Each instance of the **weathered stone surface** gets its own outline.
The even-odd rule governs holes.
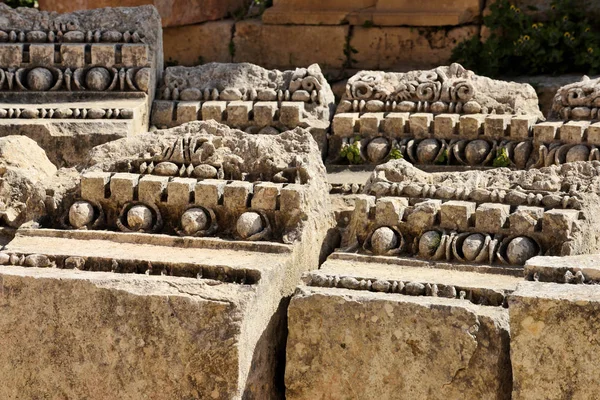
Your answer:
[[[395,111],[426,112],[447,112],[459,114],[497,113],[502,114],[525,114],[543,118],[538,106],[538,100],[535,91],[530,85],[496,80],[476,75],[473,71],[467,70],[457,63],[447,66],[443,66],[427,71],[412,71],[405,73],[388,73],[381,71],[362,71],[347,80],[346,92],[338,107],[338,112],[349,112],[348,107],[354,100],[369,102],[377,100],[382,102],[380,111],[384,111],[384,102],[397,103]],[[417,106],[424,102],[431,108],[420,110]],[[441,111],[437,110],[438,105],[445,110]],[[411,105],[413,109],[402,109]]]
[[[525,265],[525,276],[531,280],[535,279],[541,282],[570,283],[593,283],[600,282],[600,257],[596,254],[592,255],[582,255],[562,257],[535,257],[529,260]]]
[[[278,399],[283,397],[278,376],[284,343],[286,297],[291,295],[303,272],[317,267],[328,230],[333,226],[323,166],[318,149],[310,134],[301,128],[278,135],[249,135],[216,123],[193,122],[174,129],[138,135],[96,147],[90,154],[89,168],[83,173],[76,197],[55,198],[54,216],[41,222],[41,229],[20,229],[0,256],[0,263],[14,265],[0,270],[3,293],[11,293],[0,300],[5,305],[0,327],[5,347],[0,363],[4,378],[0,386],[0,399],[17,392],[28,398],[65,395],[75,398],[103,399],[109,397],[131,399],[149,395],[155,398]],[[267,182],[277,188],[274,208],[255,208],[250,200],[255,188]],[[19,323],[42,326],[45,318],[51,318],[52,340],[48,342],[46,331],[35,330],[30,337],[17,333]],[[210,165],[219,179],[195,179],[194,172],[201,165]],[[237,224],[240,216],[251,214],[261,224]],[[34,371],[40,379],[24,380],[24,370]],[[89,367],[100,364],[105,367],[94,368],[96,380],[90,381]],[[43,286],[50,289],[45,296],[31,296]],[[52,304],[71,304],[66,313]],[[32,319],[18,319],[25,308]],[[66,351],[76,340],[78,349]],[[141,349],[150,343],[153,350]],[[11,367],[18,358],[19,368]],[[35,267],[53,267],[38,271]],[[120,340],[126,332],[129,340]],[[159,367],[157,357],[165,362]],[[170,366],[177,361],[181,368]]]
[[[600,291],[596,285],[576,285],[530,282],[525,282],[520,284],[509,300],[511,343],[511,357],[513,376],[513,392],[512,399],[518,400],[589,399],[596,397],[597,372],[600,367],[599,347],[594,334],[599,325]]]
[[[275,0],[273,6],[265,11],[261,20],[266,24],[325,25],[336,25],[344,23],[349,13],[375,5],[378,0],[331,0],[327,2],[323,2],[318,0]]]
[[[552,108],[551,118],[556,118],[566,120],[594,120],[598,119],[598,108],[600,105],[600,78],[594,79],[584,76],[580,82],[576,82],[559,88],[554,98]]]
[[[0,45],[0,68],[3,77],[0,86],[0,136],[23,134],[36,140],[47,152],[52,161],[61,166],[75,166],[92,146],[123,136],[147,131],[149,124],[149,113],[157,82],[163,71],[162,34],[159,15],[154,7],[146,6],[135,8],[112,8],[78,11],[68,14],[60,14],[28,8],[13,9],[1,3],[0,8],[0,29],[5,38]]]
[[[462,25],[468,23],[478,22],[483,4],[480,0],[434,0],[420,3],[408,0],[401,1],[395,0],[378,0],[375,7],[362,10],[352,13],[348,18],[351,24],[361,25],[368,21],[378,26],[443,26]]]
[[[334,96],[319,66],[314,64],[307,67],[284,71],[270,70],[248,63],[211,63],[194,67],[171,67],[167,68],[159,90],[159,100],[154,103],[152,122],[159,127],[170,127],[197,120],[215,120],[250,133],[264,133],[267,128],[274,134],[298,127],[308,128],[323,152],[325,148],[326,133],[334,107]]]
[[[166,65],[173,64],[187,66],[192,66],[208,62],[230,62],[232,57],[230,46],[234,24],[234,20],[224,20],[222,21],[209,22],[201,24],[165,28],[163,32],[164,42],[164,57]]]
[[[595,223],[598,204],[597,194],[600,177],[596,169],[600,164],[596,162],[580,162],[524,171],[513,171],[506,169],[497,169],[493,171],[476,171],[425,173],[404,160],[394,160],[376,167],[363,192],[378,197],[397,196],[438,199],[445,202],[441,208],[449,208],[456,203],[466,206],[487,203],[493,203],[514,206],[531,206],[548,208],[543,214],[521,212],[519,207],[507,217],[515,223],[508,226],[502,223],[506,215],[500,216],[497,223],[485,222],[485,229],[477,220],[477,216],[472,220],[468,213],[454,214],[458,219],[445,225],[443,212],[441,216],[441,225],[461,231],[472,231],[471,226],[480,232],[503,232],[512,238],[504,239],[499,251],[506,253],[502,258],[512,264],[523,264],[525,254],[527,259],[539,254],[559,256],[593,254],[599,250],[594,232],[599,228]],[[569,190],[575,184],[579,189],[576,197],[572,197]],[[430,230],[432,226],[423,226],[419,229]],[[406,210],[404,215],[410,215],[411,210]]]
[[[395,398],[400,394],[415,398],[440,399],[469,397],[481,399],[510,399],[510,374],[508,320],[507,311],[500,308],[476,306],[464,300],[454,300],[432,297],[417,297],[340,289],[312,288],[303,287],[297,290],[288,310],[288,330],[286,373],[286,399],[356,398],[367,399]]]
[[[257,20],[245,20],[237,23],[233,41],[234,57],[234,62],[251,62],[269,68],[277,68],[281,69],[294,68],[300,65],[309,65],[317,62],[324,69],[341,69],[346,59],[344,52],[349,26],[310,26],[308,30],[306,26],[282,25],[271,25],[263,24]]]
[[[54,11],[62,13],[71,12],[79,10],[106,7],[130,7],[146,5],[154,5],[160,14],[163,26],[167,27],[194,24],[206,21],[211,21],[221,19],[233,12],[237,12],[248,7],[250,1],[244,0],[195,0],[191,1],[187,0],[94,0],[75,0],[67,2],[56,0],[40,0],[39,5],[40,9],[46,11]]]
[[[15,228],[26,222],[37,220],[46,214],[45,200],[46,196],[46,187],[54,177],[57,171],[56,167],[50,162],[42,149],[38,147],[33,140],[21,136],[9,136],[0,139],[0,174],[2,178],[0,182],[0,216],[4,224],[10,227]]]
[[[380,70],[395,70],[408,71],[412,69],[424,69],[446,64],[449,62],[452,50],[457,44],[476,35],[479,30],[478,26],[472,25],[461,26],[447,30],[435,30],[431,28],[391,27],[368,27],[357,26],[353,28],[353,33],[350,40],[350,46],[357,51],[351,58],[357,61],[352,64],[353,68]]]

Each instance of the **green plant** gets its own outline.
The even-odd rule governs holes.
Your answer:
[[[346,38],[346,43],[345,43],[343,52],[344,56],[344,60],[343,69],[351,69],[356,62],[357,64],[357,60],[353,58],[353,55],[358,53],[357,49],[351,46],[350,41],[350,35]]]
[[[511,162],[507,150],[504,146],[497,151],[497,155],[492,164],[494,168],[495,167],[506,167],[510,166]]]
[[[372,28],[374,26],[374,22],[371,20],[366,20],[364,21],[362,26],[365,28]]]
[[[356,137],[353,143],[348,144],[344,145],[340,151],[340,157],[346,159],[351,164],[362,164],[363,160],[361,156],[360,143],[360,137]]]
[[[447,163],[449,158],[448,149],[444,149],[435,160],[434,163],[434,164],[438,165],[442,165]]]
[[[458,62],[480,74],[489,76],[531,74],[555,74],[573,72],[596,74],[600,72],[600,30],[590,22],[587,10],[591,0],[553,0],[545,22],[538,22],[534,18],[506,0],[499,0],[490,6],[490,14],[484,18],[484,24],[491,34],[484,42],[478,36],[460,43],[453,51],[452,61]]]
[[[38,8],[39,8],[38,1],[39,0],[6,0],[5,3],[9,6],[13,8],[21,7]]]
[[[401,151],[396,147],[394,147],[390,152],[388,158],[391,160],[403,159],[404,158]]]

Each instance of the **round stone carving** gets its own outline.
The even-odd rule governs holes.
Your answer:
[[[181,225],[184,232],[188,235],[193,235],[200,231],[206,230],[208,226],[209,222],[209,217],[203,209],[199,208],[191,208],[184,212],[181,218]]]
[[[388,227],[382,227],[375,230],[371,238],[371,245],[373,253],[378,255],[382,255],[393,249],[398,246],[398,239],[397,235],[395,231]]]
[[[389,144],[387,139],[379,137],[374,139],[368,144],[367,149],[367,155],[370,161],[375,163],[384,159],[389,151]]]
[[[487,141],[483,140],[472,140],[465,148],[465,159],[469,165],[477,165],[482,164],[485,160],[491,149],[491,145]]]
[[[417,149],[417,158],[420,163],[425,164],[429,164],[434,162],[439,152],[441,147],[439,142],[435,139],[425,139],[418,144]]]
[[[210,165],[206,164],[202,164],[195,167],[193,172],[195,177],[201,179],[209,179],[216,178],[218,173],[217,169],[214,167]]]
[[[68,216],[70,225],[78,229],[83,227],[89,224],[93,221],[95,212],[93,206],[89,202],[83,201],[77,201],[70,207]]]
[[[468,236],[464,241],[462,247],[463,254],[465,259],[469,261],[474,261],[481,251],[485,243],[485,235],[478,233]]]
[[[441,236],[439,232],[435,231],[428,231],[422,235],[419,241],[419,256],[424,257],[429,257],[433,255],[437,250],[440,245],[441,241]]]
[[[237,222],[236,227],[238,233],[242,239],[246,239],[262,231],[264,227],[263,222],[261,217],[258,213],[254,212],[244,212],[239,218]]]
[[[109,87],[111,79],[109,71],[105,68],[101,67],[94,67],[89,70],[86,76],[86,84],[88,89],[98,91],[104,91]]]
[[[46,91],[50,89],[53,85],[54,79],[52,72],[46,68],[38,67],[31,70],[27,75],[27,85],[30,90],[37,91]]]
[[[588,161],[590,153],[590,149],[584,145],[577,145],[568,150],[566,157],[566,162]]]
[[[127,224],[129,228],[134,231],[140,231],[142,230],[147,231],[151,229],[153,224],[153,214],[150,208],[146,206],[142,205],[136,205],[131,207],[127,213]]]
[[[532,239],[525,237],[517,237],[512,239],[507,248],[507,256],[508,260],[511,264],[518,265],[524,265],[527,260],[537,255],[537,245]]]

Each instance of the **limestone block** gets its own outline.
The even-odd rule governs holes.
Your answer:
[[[533,129],[534,141],[541,143],[548,143],[552,142],[558,138],[558,133],[563,124],[562,122],[545,122],[534,125]]]
[[[165,176],[146,175],[140,178],[138,186],[138,195],[139,201],[144,202],[142,203],[158,204],[162,201],[166,192],[168,183],[170,178]]]
[[[515,232],[524,233],[530,233],[535,231],[539,225],[538,223],[542,220],[544,212],[544,208],[540,207],[522,206],[518,206],[515,211],[509,217],[510,228]]]
[[[226,209],[233,210],[238,210],[247,208],[250,204],[250,197],[253,192],[254,187],[251,182],[233,182],[224,186],[223,197],[223,204]]]
[[[439,139],[456,139],[458,134],[459,126],[460,115],[456,114],[441,114],[434,117],[434,136]]]
[[[497,139],[504,139],[509,133],[509,128],[512,115],[490,115],[485,118],[485,124],[484,132],[485,136],[490,138]]]
[[[378,226],[396,226],[402,221],[406,207],[408,207],[408,198],[385,197],[378,199],[376,206],[376,222]]]
[[[251,205],[253,209],[269,210],[276,210],[278,207],[278,200],[280,191],[282,188],[282,184],[276,184],[268,182],[265,182],[254,185],[253,196],[251,201]]]
[[[484,126],[486,115],[480,114],[476,114],[472,115],[464,115],[460,117],[460,136],[465,139],[476,139],[484,133]]]
[[[509,336],[507,309],[477,306],[466,301],[436,297],[409,296],[342,289],[301,287],[292,299],[288,312],[289,333],[287,342],[286,383],[286,398],[292,400],[327,399],[363,399],[368,400],[406,398],[441,400],[465,398],[510,400],[510,386]]]
[[[300,185],[296,184],[292,184],[286,186],[281,189],[280,194],[280,207],[281,211],[290,213],[300,209],[301,205],[304,200],[305,193],[304,188]]]
[[[351,58],[357,61],[352,66],[360,69],[385,70],[397,68],[408,69],[428,68],[448,64],[452,51],[456,44],[477,34],[479,29],[476,25],[468,25],[447,30],[437,30],[429,28],[416,29],[408,27],[366,27],[358,26],[354,27],[350,42],[350,46],[358,51]]]
[[[169,181],[167,185],[167,194],[168,192],[167,202],[171,207],[178,208],[183,208],[190,204],[191,194],[194,192],[197,181],[196,179],[188,178],[178,178],[176,177]],[[195,199],[195,193],[194,196]]]
[[[381,125],[383,121],[384,117],[384,112],[378,113],[366,113],[360,116],[359,125],[360,123],[360,131],[361,135],[370,136],[375,136],[379,134]]]
[[[280,122],[292,130],[295,127],[299,126],[300,122],[301,122],[304,109],[304,103],[298,102],[282,102],[280,109]]]
[[[410,213],[405,213],[406,217],[405,218],[408,225],[419,231],[424,231],[434,226],[442,203],[441,200],[436,200],[430,199],[416,204]]]
[[[597,122],[590,125],[587,131],[587,142],[590,144],[596,145],[600,145],[600,122]]]
[[[188,66],[193,66],[207,62],[231,62],[232,57],[229,46],[231,42],[234,23],[234,19],[217,21],[185,26],[170,27],[163,29],[165,60],[179,65]]]
[[[76,68],[80,68],[85,66],[85,44],[62,44],[60,47],[60,51],[62,63],[63,67]]]
[[[558,209],[553,209],[545,212],[543,217],[542,226],[542,232],[549,234],[561,233],[565,235],[568,235],[572,229],[574,223],[578,220],[580,213],[578,210]]]
[[[560,127],[560,133],[559,131],[560,140],[565,143],[576,144],[581,143],[586,140],[586,131],[590,125],[590,121],[569,121]]]
[[[253,104],[251,101],[232,101],[227,104],[227,124],[234,127],[244,127],[248,125],[250,118],[250,114],[252,110]]]
[[[440,226],[443,228],[461,231],[468,229],[471,225],[471,221],[476,209],[476,204],[472,202],[462,201],[453,201],[448,201],[442,204],[440,210]]]
[[[427,113],[415,113],[410,115],[409,120],[410,133],[416,137],[414,138],[427,138],[431,136],[433,121],[433,114]]]
[[[511,119],[510,126],[510,138],[517,140],[529,139],[532,135],[532,128],[536,121],[537,121],[537,117],[533,116],[515,116]]]
[[[202,120],[206,121],[211,120],[218,122],[223,122],[223,117],[227,106],[227,102],[223,101],[207,101],[202,104]]]
[[[316,0],[276,0],[273,7],[268,8],[264,13],[261,20],[266,24],[276,24],[281,25],[286,24],[303,25],[337,25],[345,23],[349,13],[353,11],[362,9],[376,5],[376,0],[331,0],[327,2],[323,2]]]
[[[509,205],[493,203],[485,203],[477,206],[475,217],[475,224],[476,230],[480,232],[493,233],[498,232],[503,228],[510,213],[510,207]]]
[[[355,134],[355,130],[359,120],[359,113],[342,113],[340,114],[336,114],[333,119],[333,123],[332,127],[334,135],[341,137],[351,137]]]
[[[0,47],[0,65],[7,67],[19,67],[23,61],[23,44],[2,44]]]
[[[66,2],[59,0],[42,0],[39,4],[40,9],[46,11],[55,11],[61,13],[71,12],[79,10],[109,7],[131,7],[149,4],[154,5],[160,14],[163,27],[176,27],[184,25],[198,24],[207,21],[214,21],[222,19],[239,10],[248,7],[247,1],[243,0],[77,0]]]
[[[178,124],[182,124],[187,122],[199,120],[200,111],[203,103],[196,101],[183,101],[177,103],[177,112],[176,110],[177,119],[176,120]],[[156,104],[152,106],[156,111]]]
[[[391,112],[386,115],[384,120],[382,124],[383,128],[383,132],[390,137],[400,137],[406,132],[406,128],[408,124],[409,118],[409,113],[403,113]]]
[[[81,183],[81,193],[82,199],[96,202],[105,199],[111,176],[111,173],[105,172],[89,172],[82,176]]]
[[[525,265],[525,274],[530,280],[534,278],[542,282],[566,283],[587,284],[600,282],[600,257],[596,254],[588,254],[584,255],[564,256],[561,257],[551,256],[540,256],[529,259]]]
[[[309,65],[318,62],[322,69],[333,68],[342,68],[345,61],[344,51],[349,28],[348,26],[313,26],[291,25],[266,25],[257,20],[244,20],[237,23],[233,41],[235,50],[233,62],[250,62],[269,68],[295,68],[299,65]],[[287,43],[283,47],[281,43]]]
[[[261,101],[254,104],[253,112],[254,116],[254,121],[257,126],[262,127],[271,126],[276,116],[278,109],[278,102],[273,102]]]
[[[126,67],[144,67],[148,65],[150,60],[149,49],[146,45],[140,44],[124,44],[121,49],[122,64]]]
[[[91,47],[91,63],[94,65],[102,65],[107,67],[111,67],[115,65],[116,61],[115,57],[116,53],[115,45],[110,45],[93,44]]]
[[[595,285],[577,285],[531,282],[522,282],[509,299],[510,327],[511,337],[510,349],[513,375],[513,389],[512,400],[545,400],[572,399],[583,400],[597,397],[597,380],[600,367],[600,347],[593,334],[600,325],[600,289]]]
[[[166,100],[157,100],[153,102],[152,111],[152,124],[156,126],[170,126],[173,121],[174,109],[176,103],[172,101]]]
[[[135,193],[139,178],[139,175],[135,174],[127,173],[116,173],[111,177],[110,184],[110,188],[111,198],[115,200],[119,203],[123,203],[135,200],[134,199],[134,193]]]
[[[54,45],[45,45],[31,44],[29,47],[29,53],[30,63],[34,65],[54,65],[54,58],[55,54]]]

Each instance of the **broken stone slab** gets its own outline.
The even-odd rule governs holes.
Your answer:
[[[348,80],[346,91],[337,108],[337,113],[350,112],[379,112],[383,111],[473,114],[483,113],[512,114],[521,114],[543,117],[539,109],[537,96],[534,89],[528,84],[500,81],[477,75],[472,71],[466,69],[459,64],[455,63],[449,66],[441,66],[435,69],[425,71],[412,71],[404,73],[397,73],[378,71],[361,71]]]
[[[565,85],[558,89],[554,98],[550,116],[552,119],[573,120],[583,120],[588,121],[599,119],[598,110],[600,103],[599,97],[600,95],[600,78],[592,79],[584,75],[581,81]]]
[[[600,282],[600,255],[596,254],[590,255],[581,255],[561,257],[535,257],[529,260],[525,265],[525,275],[528,280],[534,280],[542,282],[567,283],[579,284]]]
[[[332,221],[323,166],[317,146],[309,132],[301,128],[278,135],[250,135],[213,122],[193,122],[176,128],[125,138],[96,147],[91,153],[88,167],[82,174],[75,195],[56,200],[53,212],[35,229],[21,228],[0,255],[0,271],[7,294],[16,286],[25,297],[6,301],[5,319],[0,318],[0,332],[15,324],[14,317],[24,309],[19,307],[39,284],[54,288],[44,297],[30,298],[28,304],[33,319],[48,316],[45,304],[69,304],[68,317],[55,319],[55,332],[75,332],[85,344],[73,353],[60,350],[72,345],[72,336],[55,335],[51,343],[42,339],[44,332],[33,332],[35,347],[23,336],[11,335],[0,364],[10,365],[17,356],[24,370],[46,364],[54,376],[69,376],[50,385],[45,380],[23,381],[21,370],[6,371],[0,393],[22,392],[33,398],[40,393],[69,393],[74,397],[105,398],[107,392],[117,399],[139,396],[141,384],[145,393],[159,393],[157,398],[282,398],[276,379],[283,350],[286,297],[291,295],[303,272],[317,267]],[[125,330],[134,345],[150,343],[168,359],[184,360],[189,367],[171,371],[170,360],[163,365],[169,374],[156,369],[156,353],[145,351],[123,357],[132,347],[115,345],[110,338],[120,337]],[[95,371],[100,381],[92,385],[85,369],[72,370],[84,347],[98,357],[89,362],[111,367]],[[116,319],[101,317],[119,301],[127,311]],[[39,364],[40,357],[50,357],[59,350],[61,361]],[[98,341],[95,332],[105,331],[109,342]],[[182,306],[174,311],[172,297],[181,298]],[[125,371],[138,371],[129,379],[121,379]],[[152,316],[154,312],[166,318],[159,321]],[[66,317],[60,307],[51,309]],[[123,322],[127,312],[135,313]]]
[[[298,68],[292,71],[267,70],[249,63],[233,64],[211,63],[194,67],[167,67],[159,92],[158,99],[153,105],[152,123],[159,127],[173,127],[187,122],[201,120],[214,120],[251,133],[275,134],[298,127],[307,128],[324,151],[326,138],[334,105],[334,96],[318,65],[314,64],[307,68]]]
[[[364,189],[365,195],[355,203],[355,209],[347,229],[343,233],[342,247],[345,251],[388,256],[415,256],[425,260],[480,264],[485,263],[516,266],[521,266],[537,255],[560,256],[592,254],[599,252],[594,238],[598,228],[594,216],[598,211],[597,189],[599,182],[597,162],[575,163],[528,171],[514,171],[508,170],[429,173],[420,170],[404,160],[395,160],[376,168]]]
[[[53,160],[60,161],[62,166],[73,166],[77,161],[64,156],[59,149],[73,146],[74,137],[81,131],[90,132],[90,124],[97,124],[91,132],[99,138],[79,143],[81,153],[86,153],[93,145],[120,136],[145,132],[149,125],[149,113],[156,85],[162,73],[163,63],[160,17],[153,6],[80,11],[62,15],[25,8],[13,9],[5,5],[0,5],[0,35],[6,38],[0,46],[0,136],[17,130],[33,138],[52,155]],[[51,125],[54,121],[59,125],[55,130]]]
[[[328,163],[380,164],[393,159],[404,158],[415,164],[470,167],[508,166],[521,169],[568,162],[593,160],[595,156],[591,152],[579,154],[576,149],[569,152],[573,146],[583,141],[585,127],[580,127],[578,132],[573,126],[571,135],[564,133],[566,147],[556,150],[556,144],[543,142],[534,138],[536,122],[543,118],[537,104],[537,96],[530,86],[510,82],[496,81],[476,75],[457,64],[428,71],[413,71],[406,73],[387,73],[379,71],[363,71],[349,79],[333,120],[328,152]],[[575,138],[580,131],[579,140]]]
[[[286,369],[286,399],[355,398],[368,399],[391,398],[406,395],[417,398],[440,399],[468,397],[486,399],[510,399],[511,381],[509,350],[508,311],[500,307],[477,306],[465,300],[383,293],[334,288],[307,287],[301,286],[292,299],[288,311],[288,331]]]
[[[510,346],[513,380],[513,390],[512,399],[522,400],[560,399],[564,398],[583,399],[594,398],[596,394],[597,371],[600,365],[598,344],[593,335],[599,325],[598,312],[600,301],[600,291],[597,285],[573,285],[532,282],[522,282],[509,299],[511,341]]]
[[[2,266],[0,270],[2,289],[0,301],[6,311],[0,317],[0,329],[5,347],[0,358],[0,369],[4,376],[0,386],[0,397],[9,398],[16,392],[28,399],[50,394],[76,398],[103,399],[107,397],[131,399],[150,393],[154,399],[192,398],[223,399],[260,398],[282,398],[281,389],[275,386],[272,377],[279,366],[276,356],[283,345],[281,340],[283,307],[278,300],[282,273],[289,264],[289,255],[272,255],[242,251],[214,250],[210,253],[196,249],[195,257],[216,255],[213,264],[235,265],[237,260],[260,267],[264,274],[257,283],[229,283],[217,280],[167,276],[154,276],[46,268]],[[144,246],[149,256],[175,256],[177,247]],[[111,241],[96,241],[99,247],[110,246]],[[32,326],[43,326],[43,329],[26,329]]]

